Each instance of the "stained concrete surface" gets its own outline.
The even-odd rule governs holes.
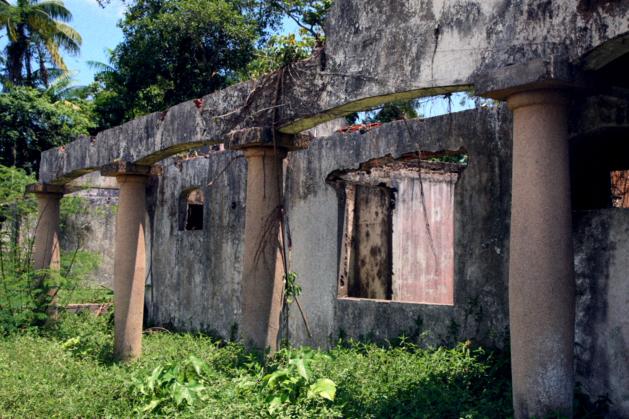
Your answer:
[[[450,344],[467,338],[483,344],[505,348],[508,334],[507,279],[511,162],[511,118],[504,108],[493,109],[475,110],[435,118],[388,124],[364,134],[338,134],[314,140],[309,149],[289,153],[286,171],[286,201],[289,229],[291,270],[297,273],[303,292],[300,298],[314,337],[308,338],[299,310],[292,304],[283,334],[292,344],[328,347],[341,335],[381,341],[405,334],[428,344]],[[343,214],[336,189],[327,181],[331,172],[358,168],[363,162],[389,155],[396,157],[415,151],[457,150],[464,146],[470,162],[455,186],[455,306],[406,303],[337,297],[341,239],[339,231]],[[164,174],[149,185],[147,235],[149,276],[147,280],[146,325],[217,334],[225,338],[237,337],[239,329],[247,163],[239,152],[220,152],[191,160],[169,159],[163,162]],[[626,349],[629,326],[626,319],[629,230],[628,210],[618,209],[575,213],[575,266],[578,290],[576,337],[577,380],[592,398],[608,394],[612,402],[612,417],[627,417]],[[178,204],[181,193],[196,186],[205,193],[204,229],[200,231],[180,231],[178,227]]]
[[[604,210],[580,211],[575,213],[574,222],[575,267],[577,294],[575,349],[576,361],[576,381],[580,383],[583,389],[594,401],[599,397],[608,397],[611,403],[609,418],[629,418],[629,317],[626,312],[629,304],[629,209],[602,209]]]
[[[298,273],[303,290],[301,301],[313,333],[312,339],[308,338],[299,310],[291,307],[288,332],[291,343],[327,347],[342,333],[352,337],[393,338],[402,333],[418,332],[417,323],[422,323],[419,332],[430,331],[425,343],[437,343],[447,339],[473,339],[481,343],[504,346],[508,323],[506,303],[507,285],[508,226],[510,198],[511,128],[508,112],[502,107],[491,110],[473,110],[430,119],[395,122],[364,134],[338,134],[314,141],[309,149],[288,154],[287,205],[292,244],[291,252],[292,270]],[[342,214],[336,190],[326,180],[333,171],[355,169],[368,160],[389,155],[396,156],[415,151],[459,150],[463,146],[469,155],[469,164],[455,188],[455,306],[439,306],[337,299],[337,281],[341,240],[339,228]],[[458,330],[453,334],[448,332],[449,328]]]
[[[95,271],[90,274],[87,279],[91,282],[113,289],[113,278],[114,240],[116,228],[116,217],[118,201],[118,190],[114,188],[92,188],[74,192],[71,196],[78,197],[83,200],[86,211],[61,218],[61,250],[67,254],[71,254],[78,249],[92,252],[98,256],[99,264]]]
[[[148,193],[148,213],[147,234],[149,238],[148,265],[149,273],[146,296],[146,320],[148,324],[162,326],[179,330],[202,331],[227,337],[237,337],[237,329],[240,322],[240,290],[243,262],[246,174],[246,161],[239,152],[218,152],[211,154],[208,158],[202,157],[190,160],[169,160],[165,162],[163,176],[154,179]],[[201,188],[205,198],[203,230],[181,231],[178,227],[179,195],[190,188]]]

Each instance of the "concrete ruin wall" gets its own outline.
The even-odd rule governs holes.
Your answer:
[[[470,89],[496,97],[503,97],[508,90],[516,86],[543,86],[549,82],[574,85],[583,85],[581,69],[599,69],[626,51],[629,1],[548,1],[530,0],[515,2],[509,0],[465,1],[427,0],[376,0],[366,5],[363,0],[339,0],[334,2],[327,21],[326,47],[317,51],[312,58],[292,65],[288,70],[271,74],[256,81],[247,81],[197,99],[182,103],[164,111],[147,115],[100,133],[94,138],[81,138],[67,145],[42,152],[40,182],[61,184],[117,160],[149,165],[179,152],[205,144],[228,142],[228,133],[243,128],[277,126],[284,133],[297,133],[352,112],[366,109],[390,101]]]
[[[469,338],[493,346],[504,346],[508,328],[507,299],[508,226],[510,202],[511,125],[507,110],[500,107],[495,110],[475,110],[422,120],[392,123],[364,134],[339,134],[313,142],[307,150],[291,153],[288,158],[287,187],[288,212],[292,243],[291,254],[292,268],[298,275],[304,292],[301,300],[313,333],[313,339],[308,338],[301,316],[295,307],[291,307],[288,332],[291,342],[326,347],[342,334],[379,340],[428,331],[425,343],[439,343]],[[337,191],[325,180],[334,171],[352,169],[369,160],[389,155],[396,157],[409,152],[424,151],[457,150],[465,147],[469,156],[469,165],[463,172],[455,188],[455,306],[418,304],[369,300],[337,299],[341,212]]]
[[[110,164],[149,166],[164,160],[164,175],[153,183],[149,192],[149,267],[146,317],[151,324],[235,336],[240,319],[240,285],[242,278],[246,163],[231,152],[178,162],[163,159],[204,145],[222,143],[230,149],[270,145],[277,133],[283,147],[293,150],[297,145],[290,136],[352,112],[368,109],[386,102],[472,89],[478,96],[505,99],[515,92],[554,87],[591,94],[606,84],[604,68],[622,56],[629,51],[629,1],[471,0],[336,0],[328,16],[325,48],[317,49],[312,57],[276,72],[137,119],[98,134],[42,153],[40,182],[57,186]],[[291,269],[298,274],[304,291],[302,301],[314,337],[308,338],[300,314],[292,307],[282,334],[296,344],[329,345],[340,333],[379,340],[405,333],[423,336],[427,343],[472,338],[481,343],[503,347],[507,334],[507,288],[508,240],[511,185],[510,117],[503,107],[495,111],[474,111],[430,120],[394,123],[365,134],[337,135],[314,141],[308,150],[288,153],[286,195],[291,244]],[[455,236],[454,307],[337,298],[341,211],[336,190],[325,181],[333,171],[355,169],[371,159],[422,150],[456,149],[465,146],[471,160],[455,187]],[[581,289],[577,317],[577,369],[591,396],[609,394],[617,417],[629,417],[629,409],[621,375],[627,325],[620,319],[627,306],[619,298],[626,286],[626,242],[621,234],[626,225],[626,212],[597,212],[577,217],[575,242],[577,278]],[[200,231],[179,231],[178,217],[180,194],[191,187],[200,187],[205,194],[207,227]],[[572,129],[595,119],[615,126],[629,115],[620,108],[605,115],[592,97],[585,110],[571,109]],[[627,87],[618,75],[610,84]],[[528,347],[522,353],[546,356]],[[527,391],[533,393],[541,388],[533,383]],[[599,135],[600,123],[588,135]],[[562,392],[566,404],[571,391]],[[551,306],[554,295],[544,295]],[[566,328],[554,332],[567,336]]]
[[[88,276],[87,280],[93,284],[98,284],[113,290],[114,248],[114,243],[118,197],[118,188],[91,188],[73,193],[68,196],[81,198],[89,210],[76,214],[72,214],[62,219],[60,229],[61,251],[70,255],[78,249],[91,252],[99,256],[99,264],[97,269]]]
[[[605,209],[602,210],[577,212],[575,218],[574,242],[575,246],[575,269],[577,288],[577,301],[575,346],[577,382],[581,383],[584,391],[594,399],[607,395],[613,403],[610,407],[610,417],[629,417],[629,354],[626,350],[629,346],[629,318],[626,311],[629,306],[629,209]]]
[[[240,319],[240,284],[242,272],[246,179],[246,162],[239,152],[217,152],[204,157],[187,160],[170,159],[164,162],[164,171],[162,176],[154,178],[148,190],[147,257],[148,275],[146,293],[146,320],[148,324],[164,326],[170,329],[207,332],[228,338],[235,336]],[[188,231],[179,229],[180,199],[182,192],[191,188],[199,188],[205,193],[204,230]]]
[[[304,292],[300,298],[313,337],[308,337],[301,315],[293,303],[281,334],[293,344],[329,347],[341,336],[384,341],[404,334],[425,344],[448,344],[467,339],[490,346],[505,347],[508,343],[507,281],[511,162],[511,117],[504,107],[463,112],[435,118],[388,124],[364,134],[338,134],[314,140],[309,149],[289,153],[286,166],[286,196],[290,242],[290,263]],[[398,157],[408,152],[454,150],[464,147],[470,160],[455,187],[455,306],[338,298],[339,228],[342,216],[338,193],[326,179],[334,171],[355,169],[368,160],[385,156]],[[235,339],[240,321],[240,287],[242,268],[247,163],[240,153],[227,151],[187,160],[165,160],[163,176],[155,178],[149,188],[148,267],[146,302],[147,325],[209,333]],[[607,394],[612,401],[612,417],[623,417],[628,410],[626,345],[629,338],[629,323],[624,315],[627,304],[626,274],[629,270],[629,209],[578,211],[575,215],[575,267],[578,286],[576,344],[577,380],[593,399]],[[198,186],[205,194],[204,230],[198,231],[179,231],[179,200],[182,192]]]
[[[476,110],[435,118],[389,124],[365,134],[338,134],[315,140],[308,150],[288,153],[286,172],[286,190],[291,266],[303,288],[302,304],[313,333],[313,339],[307,337],[301,317],[295,307],[291,308],[285,335],[292,343],[328,347],[342,331],[351,336],[383,339],[417,331],[417,319],[421,318],[423,331],[431,331],[426,343],[437,343],[470,337],[483,344],[504,347],[508,325],[506,284],[507,270],[510,161],[510,117],[503,107],[496,110]],[[414,151],[457,150],[463,146],[471,160],[455,188],[456,239],[455,248],[455,307],[336,299],[339,257],[339,201],[336,190],[325,179],[336,170],[351,169],[368,160],[389,155],[395,157]],[[246,161],[236,152],[218,152],[202,158],[164,161],[164,174],[156,178],[148,191],[149,225],[149,276],[146,295],[148,324],[178,329],[216,333],[227,338],[233,336],[239,322],[246,179]],[[200,231],[180,231],[178,227],[179,200],[182,191],[199,186],[205,194],[204,230]],[[450,330],[458,324],[460,334],[453,336]]]

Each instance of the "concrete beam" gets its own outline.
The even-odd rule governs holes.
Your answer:
[[[478,84],[483,92],[508,92],[511,87],[563,78],[561,69],[580,65],[584,56],[629,32],[629,1],[576,3],[571,1],[541,2],[534,0],[506,3],[502,0],[451,2],[444,0],[425,1],[373,0],[367,8],[361,0],[338,0],[332,5],[327,22],[326,48],[315,51],[311,58],[254,81],[248,81],[173,107],[164,112],[151,114],[98,134],[95,138],[83,138],[65,146],[42,153],[40,176],[41,182],[61,184],[117,160],[149,165],[176,153],[209,144],[223,142],[230,132],[253,127],[278,127],[283,133],[294,134],[335,118],[387,102],[472,89]],[[616,43],[617,48],[625,48],[624,43]]]

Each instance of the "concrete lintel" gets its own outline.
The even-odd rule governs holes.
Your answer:
[[[55,194],[62,195],[68,192],[63,185],[59,185],[40,183],[33,184],[27,185],[26,190],[27,193],[44,194]]]
[[[288,150],[297,150],[307,148],[312,139],[312,135],[308,133],[303,133],[294,135],[282,133],[276,130],[274,139],[273,127],[255,127],[251,128],[246,128],[232,131],[226,135],[226,139],[225,148],[233,150],[240,150],[252,147],[276,146]]]
[[[328,182],[333,182],[337,180],[350,181],[355,181],[364,177],[371,173],[378,174],[371,179],[377,186],[379,179],[390,178],[393,173],[421,173],[421,176],[429,176],[434,173],[454,174],[455,181],[458,176],[468,165],[458,163],[429,161],[425,159],[435,155],[444,154],[449,155],[465,153],[464,148],[458,151],[448,151],[440,153],[430,152],[421,152],[421,159],[419,151],[404,154],[397,158],[390,155],[372,159],[360,164],[358,168],[355,169],[335,171],[328,176]]]
[[[477,95],[499,100],[506,100],[509,96],[520,92],[539,89],[558,88],[585,88],[586,86],[582,76],[566,60],[551,58],[549,59],[536,59],[524,63],[507,66],[483,74],[475,83]]]
[[[160,176],[162,172],[162,167],[158,165],[149,166],[139,165],[124,161],[119,161],[103,166],[100,170],[101,176],[117,176],[124,175],[147,176]]]
[[[599,132],[606,129],[621,128],[629,128],[629,100],[623,97],[608,95],[596,95],[586,97],[581,100],[576,101],[572,109],[570,128],[571,128],[570,136],[573,137]]]

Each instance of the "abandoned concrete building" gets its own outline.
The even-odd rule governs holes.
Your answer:
[[[122,360],[140,355],[142,324],[209,332],[257,346],[274,348],[282,338],[295,345],[330,346],[339,336],[383,340],[407,334],[432,345],[470,339],[479,344],[511,348],[514,409],[519,419],[557,411],[571,417],[575,382],[592,398],[609,397],[611,417],[629,417],[629,194],[621,182],[629,167],[629,0],[508,1],[440,0],[336,0],[328,17],[326,45],[309,58],[260,79],[236,85],[41,154],[40,183],[29,188],[39,199],[41,221],[37,229],[35,263],[42,268],[56,262],[59,199],[90,171],[116,178],[119,190],[107,193],[118,205],[117,215],[100,234],[111,243],[112,253],[104,258],[113,268],[115,300],[115,351]],[[497,101],[491,105],[437,117],[395,122],[361,133],[323,132],[322,123],[387,102],[463,91]],[[285,273],[295,272],[302,291],[297,304],[283,305]],[[225,149],[182,158],[181,153],[221,143]]]

